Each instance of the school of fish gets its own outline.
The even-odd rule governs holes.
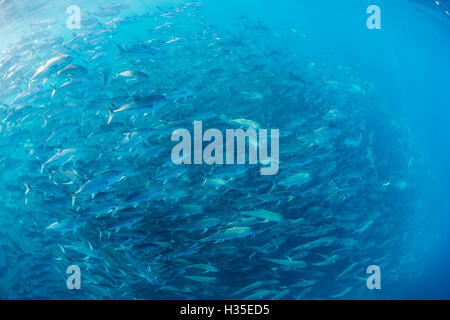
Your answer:
[[[396,283],[418,273],[412,244],[419,234],[409,231],[422,222],[413,213],[424,206],[419,195],[424,194],[420,158],[415,152],[407,128],[376,101],[376,88],[348,67],[304,59],[296,55],[289,44],[300,40],[295,29],[280,34],[245,16],[235,21],[233,31],[217,28],[201,14],[201,3],[183,2],[177,6],[125,16],[128,6],[120,3],[94,10],[83,16],[82,27],[64,38],[53,31],[60,21],[44,20],[34,25],[30,32],[0,51],[0,299],[335,299],[380,297],[366,288],[366,267],[379,264],[383,272],[383,294],[396,296]],[[173,165],[171,133],[178,128],[191,129],[194,121],[203,121],[204,127],[221,129],[276,128],[280,130],[280,159],[278,175],[261,177],[258,165]],[[80,266],[82,290],[67,290],[67,266]]]

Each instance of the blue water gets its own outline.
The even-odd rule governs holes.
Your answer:
[[[369,30],[366,25],[368,1],[265,1],[125,1],[114,5],[106,1],[79,1],[81,29],[68,30],[66,9],[72,1],[4,1],[0,1],[0,247],[0,299],[450,299],[449,253],[450,235],[448,196],[450,173],[449,97],[450,9],[449,1],[377,1],[381,11],[381,30]],[[176,143],[169,139],[175,128],[193,130],[193,121],[203,121],[204,129],[280,128],[280,167],[277,176],[261,176],[257,165],[174,165],[169,154]],[[381,270],[381,290],[368,290],[366,267],[377,264]],[[68,290],[66,268],[72,264],[81,267],[81,289]],[[139,104],[144,97],[158,98],[162,108],[119,110],[130,103]],[[53,65],[50,59],[67,55]]]

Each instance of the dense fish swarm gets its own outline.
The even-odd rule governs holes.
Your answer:
[[[289,299],[373,297],[366,287],[366,268],[374,263],[383,269],[384,294],[395,296],[396,281],[409,278],[417,271],[411,249],[413,227],[420,223],[416,215],[421,189],[417,180],[420,160],[415,155],[406,129],[375,102],[373,86],[361,80],[350,68],[331,66],[298,58],[286,45],[295,39],[295,33],[277,34],[258,23],[242,18],[229,33],[213,27],[199,14],[197,2],[128,17],[120,15],[125,5],[116,5],[93,12],[84,18],[83,27],[67,39],[51,31],[52,20],[33,25],[32,33],[7,47],[0,55],[0,182],[2,198],[0,205],[0,298],[62,298],[123,299],[206,298]],[[280,169],[276,176],[261,176],[257,165],[173,165],[171,133],[177,128],[191,129],[195,120],[202,120],[204,128],[275,128],[280,129]],[[82,274],[82,291],[66,289],[66,267],[78,264]]]

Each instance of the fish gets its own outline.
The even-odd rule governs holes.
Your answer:
[[[124,71],[117,74],[117,77],[136,80],[139,79],[149,79],[149,76],[143,72],[138,71],[126,70],[128,71]]]
[[[89,72],[88,71],[85,67],[78,65],[73,64],[69,64],[60,70],[56,72],[58,76],[69,77],[78,77],[84,75],[85,75]]]
[[[210,241],[218,241],[231,240],[233,239],[246,237],[252,234],[252,229],[249,227],[233,227],[221,232],[217,233],[207,237],[200,240],[201,242]]]
[[[266,258],[264,259],[274,264],[282,266],[283,268],[290,269],[302,269],[307,267],[308,265],[306,262],[302,261],[293,260],[289,258],[287,259],[278,259]]]
[[[177,102],[180,100],[187,100],[187,98],[188,98],[195,95],[196,93],[196,92],[190,89],[186,88],[180,88],[171,92],[168,97],[169,100],[174,100],[172,101]]]
[[[298,187],[309,182],[311,179],[311,174],[308,172],[300,172],[292,175],[286,178],[281,180],[278,184],[289,188],[294,186]]]
[[[142,216],[130,216],[128,217],[122,218],[118,218],[118,220],[111,223],[111,224],[107,230],[114,230],[116,233],[120,231],[120,229],[125,228],[131,228],[137,223],[141,221],[144,217]]]
[[[341,292],[334,295],[329,296],[332,298],[339,298],[344,296],[350,292],[353,288],[351,287],[349,287],[345,289]]]
[[[57,69],[59,69],[65,66],[70,63],[73,59],[73,57],[69,55],[65,54],[61,54],[50,59],[43,63],[36,71],[31,78],[30,81],[37,79],[43,78],[52,74],[58,71]]]
[[[95,196],[95,194],[101,191],[105,190],[114,184],[125,179],[127,177],[120,172],[114,171],[109,171],[107,172],[98,174],[92,179],[81,185],[79,189],[75,193],[75,195],[91,194]]]
[[[279,222],[283,221],[283,217],[280,213],[273,212],[266,210],[256,210],[252,211],[241,211],[240,213],[243,215],[259,218],[268,221]]]
[[[72,232],[74,233],[78,231],[78,229],[86,225],[87,219],[88,218],[78,217],[69,217],[57,222],[55,222],[51,224],[46,227],[46,230],[52,231],[56,231],[61,233],[64,234],[67,232]]]
[[[356,267],[359,264],[356,262],[354,262],[348,266],[345,270],[340,273],[336,279],[337,280],[338,280],[344,276]]]
[[[153,116],[159,110],[167,104],[167,99],[162,95],[158,94],[154,94],[149,96],[141,97],[134,99],[134,100],[111,111],[108,108],[109,115],[108,124],[112,121],[113,115],[120,112],[137,113],[144,113],[151,112]]]
[[[213,283],[217,281],[218,280],[214,277],[202,276],[186,276],[185,278],[196,282],[205,283]]]
[[[130,55],[138,57],[140,57],[148,59],[161,59],[165,57],[167,55],[161,49],[145,44],[137,44],[128,49],[126,49],[121,46],[117,44],[116,43],[117,49],[118,47],[120,53],[124,55]]]
[[[70,148],[62,150],[59,151],[50,158],[44,163],[43,162],[43,167],[48,165],[53,164],[53,165],[58,163],[62,166],[67,162],[74,158],[77,151],[75,148]]]

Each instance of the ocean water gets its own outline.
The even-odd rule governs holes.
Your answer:
[[[449,99],[450,5],[447,1],[370,1],[249,0],[207,1],[201,2],[158,0],[150,1],[16,1],[0,1],[0,299],[449,299],[450,291],[449,263],[450,225],[448,202],[450,171]],[[195,128],[201,121],[204,131],[215,128],[214,143],[230,129],[256,133],[244,146],[245,164],[220,163],[220,149],[214,149],[215,164],[193,163],[193,155],[205,150],[211,141],[195,142]],[[183,151],[183,164],[174,162],[175,133],[189,132],[193,139]],[[262,151],[266,129],[270,159],[266,163],[259,152],[256,163],[249,163],[252,149]],[[380,29],[370,29],[368,6],[379,6]],[[228,140],[218,144],[236,161],[226,147]],[[277,169],[266,176],[262,172],[269,167]]]

